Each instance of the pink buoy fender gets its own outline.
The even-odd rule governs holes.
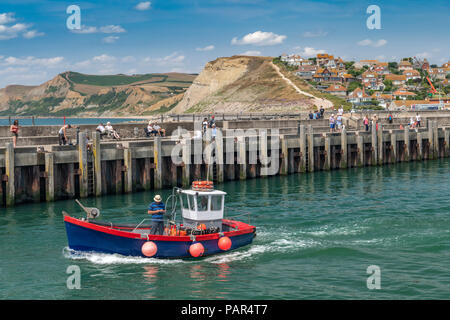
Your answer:
[[[228,251],[231,247],[232,246],[232,242],[230,238],[226,236],[224,236],[220,238],[218,242],[218,246],[221,250],[226,251]]]
[[[158,249],[156,244],[154,242],[150,241],[149,241],[145,243],[144,243],[141,249],[142,252],[144,256],[148,257],[152,257],[155,255],[156,255]]]
[[[200,243],[195,243],[191,245],[189,249],[189,253],[190,253],[192,257],[199,257],[203,255],[204,253],[204,246]]]

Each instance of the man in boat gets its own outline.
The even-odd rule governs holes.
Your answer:
[[[163,215],[166,213],[165,206],[160,195],[156,195],[154,198],[154,202],[152,202],[149,206],[148,210],[148,214],[152,215],[152,227],[150,233],[150,234],[155,235],[162,235],[164,230],[164,226]]]

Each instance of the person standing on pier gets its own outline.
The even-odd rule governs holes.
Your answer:
[[[18,137],[19,129],[19,124],[18,120],[15,120],[13,124],[12,126],[11,124],[10,131],[11,132],[13,139],[13,147],[16,148],[17,141]]]
[[[156,195],[154,198],[154,202],[153,202],[149,205],[148,212],[152,217],[152,224],[150,234],[155,235],[162,235],[164,231],[164,223],[163,216],[166,212],[165,204],[162,201],[162,199],[160,195]]]
[[[68,125],[63,125],[60,129],[58,133],[59,139],[59,145],[66,145],[67,141],[67,139],[66,130],[72,128],[70,124],[66,124]]]
[[[332,114],[329,119],[330,127],[330,132],[334,132],[335,130],[335,121],[334,114]]]
[[[417,114],[416,112],[416,117],[417,127],[419,127],[420,129],[421,125],[421,117],[418,112]]]
[[[366,115],[364,119],[364,123],[366,132],[370,131],[369,130],[369,119],[367,115]]]

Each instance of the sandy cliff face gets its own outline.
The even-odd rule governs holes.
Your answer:
[[[312,106],[313,99],[300,93],[282,78],[272,64],[272,58],[266,57],[233,56],[228,58],[221,58],[208,63],[185,94],[181,102],[173,109],[171,113],[200,112],[237,113],[235,112],[289,112],[308,109]]]

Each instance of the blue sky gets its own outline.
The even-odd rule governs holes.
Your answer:
[[[308,57],[324,51],[348,60],[369,59],[379,59],[383,61],[397,61],[403,57],[419,56],[439,65],[449,60],[449,0],[419,1],[413,0],[369,1],[321,0],[317,1],[271,0],[157,0],[144,1],[124,0],[70,1],[0,0],[0,87],[12,84],[39,84],[50,79],[58,73],[69,70],[93,74],[168,72],[174,71],[196,73],[201,71],[205,63],[219,57],[240,54],[275,56],[285,53],[296,53]],[[78,5],[81,10],[81,31],[75,32],[67,29],[66,21],[69,16],[65,10],[70,5]],[[365,12],[370,5],[378,5],[381,10],[381,30],[369,30],[365,23],[370,15]]]

